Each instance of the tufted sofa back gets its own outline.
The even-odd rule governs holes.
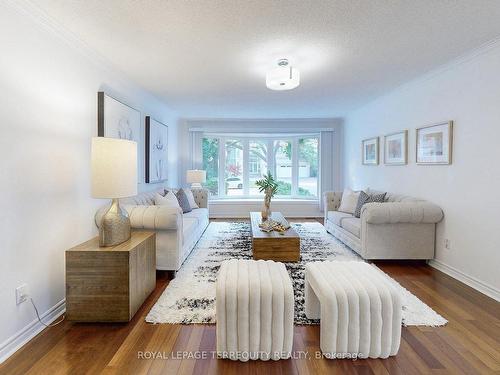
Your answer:
[[[409,196],[391,193],[387,192],[385,200],[387,202],[421,202],[425,200]],[[366,193],[372,194],[376,194],[383,193],[383,192],[375,190],[368,188]]]
[[[176,193],[178,189],[164,188],[151,191],[141,193],[135,196],[126,198],[120,199],[120,204],[125,205],[154,205],[154,198],[156,193],[162,193],[166,190],[172,191]]]

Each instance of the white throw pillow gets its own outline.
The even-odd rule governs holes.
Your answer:
[[[171,207],[181,209],[176,196],[175,195],[172,191],[168,191],[168,193],[164,196],[161,195],[157,193],[155,195],[154,201],[155,205],[158,205]]]
[[[191,209],[198,209],[199,207],[196,202],[193,195],[192,191],[189,189],[183,189],[188,199],[188,201],[191,207]]]
[[[340,206],[338,209],[338,211],[347,213],[352,214],[354,214],[359,198],[360,192],[355,192],[349,189],[345,189],[343,193]]]

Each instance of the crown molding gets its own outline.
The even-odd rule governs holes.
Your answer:
[[[4,2],[20,15],[28,17],[38,26],[49,34],[62,42],[73,51],[77,53],[98,68],[126,86],[132,86],[153,98],[173,112],[177,112],[166,103],[164,99],[160,98],[127,76],[127,74],[120,69],[111,61],[96,51],[83,40],[70,30],[63,26],[39,7],[34,1],[28,0],[4,0]],[[102,85],[106,86],[105,81]]]
[[[386,92],[379,95],[352,109],[347,113],[347,117],[354,112],[363,108],[387,96],[408,90],[412,86],[424,83],[449,71],[457,67],[468,63],[500,47],[500,35],[463,54],[445,63],[434,68],[427,72],[422,74],[415,78],[405,82]]]

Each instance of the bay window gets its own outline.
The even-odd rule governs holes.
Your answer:
[[[296,135],[241,136],[205,134],[202,139],[202,149],[203,167],[207,172],[207,180],[204,186],[209,189],[213,197],[222,198],[253,198],[262,197],[255,183],[270,171],[278,183],[278,189],[277,198],[299,199],[317,199],[318,195],[319,165],[319,138],[318,134]]]

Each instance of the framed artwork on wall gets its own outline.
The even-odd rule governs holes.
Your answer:
[[[416,163],[422,165],[446,165],[451,164],[452,160],[453,125],[453,121],[449,121],[416,129]]]
[[[168,178],[168,126],[146,115],[145,120],[145,135],[146,151],[145,155],[146,165],[146,183],[156,183],[166,181]]]
[[[131,140],[137,142],[138,146],[138,180],[141,184],[143,180],[143,170],[144,160],[142,156],[143,145],[141,112],[101,91],[98,94],[98,136],[105,137]]]
[[[400,132],[389,134],[384,137],[384,164],[389,165],[407,165],[408,145],[408,132],[409,131],[405,130]]]
[[[362,165],[379,165],[379,137],[372,138],[366,139],[362,141]]]

